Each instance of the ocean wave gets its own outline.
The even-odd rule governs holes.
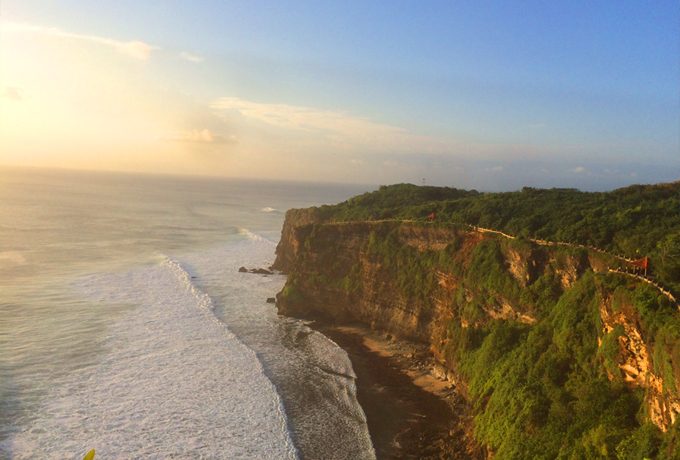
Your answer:
[[[203,292],[191,281],[192,275],[176,260],[167,256],[164,256],[163,264],[171,270],[187,291],[189,291],[196,299],[198,307],[210,311],[214,311],[214,305],[211,298],[204,292]],[[216,317],[214,321],[218,321]],[[221,323],[226,328],[221,322]]]
[[[123,273],[92,275],[79,284],[80,292],[93,301],[108,304],[128,303],[136,306],[111,324],[104,341],[106,352],[96,364],[55,382],[33,421],[0,445],[0,453],[17,459],[40,458],[71,458],[80,456],[93,447],[102,458],[277,458],[292,459],[297,457],[280,397],[253,350],[244,345],[213,313],[215,307],[212,299],[193,282],[191,271],[176,259],[165,257],[159,263]]]
[[[300,320],[282,317],[264,299],[283,288],[284,277],[278,275],[266,277],[240,276],[237,270],[239,266],[262,266],[271,263],[272,247],[252,239],[245,239],[225,246],[191,254],[182,260],[200,275],[200,286],[214,298],[217,314],[239,338],[244,343],[256,352],[270,380],[274,383],[283,402],[296,445],[305,458],[344,459],[374,459],[375,455],[367,428],[365,415],[356,398],[355,375],[347,353],[329,339]]]
[[[246,236],[249,239],[254,241],[267,243],[275,247],[276,243],[272,241],[245,228],[239,228],[239,234]]]

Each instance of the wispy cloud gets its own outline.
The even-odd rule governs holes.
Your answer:
[[[205,60],[204,57],[188,52],[184,51],[179,54],[180,59],[194,63],[201,63]]]
[[[236,125],[246,123],[248,129],[257,129],[257,135],[263,140],[267,135],[280,147],[287,146],[293,151],[332,151],[345,154],[359,155],[380,153],[409,154],[454,155],[458,158],[469,157],[501,158],[505,160],[515,157],[546,155],[550,147],[543,146],[516,144],[496,144],[479,142],[473,139],[458,138],[453,134],[426,135],[401,127],[355,115],[344,111],[324,109],[307,106],[253,101],[235,97],[223,97],[215,100],[209,105],[216,113]],[[498,166],[493,172],[502,172],[502,166]]]
[[[233,143],[237,140],[232,136],[227,137],[213,133],[212,131],[206,128],[201,129],[192,129],[178,133],[170,138],[170,139],[174,141],[201,144],[216,144]]]
[[[105,46],[111,48],[120,53],[134,59],[141,60],[147,60],[153,51],[160,48],[139,40],[123,41],[101,36],[69,32],[58,28],[23,23],[1,22],[2,31],[10,32],[29,33],[59,38],[77,40]]]
[[[578,166],[569,170],[574,173],[579,174],[587,173],[589,171],[583,166]]]
[[[344,135],[400,135],[406,133],[404,129],[371,121],[363,118],[352,116],[342,112],[325,110],[309,107],[280,104],[260,103],[233,97],[224,97],[216,100],[211,107],[215,109],[235,111],[246,117],[277,127],[305,131],[317,130]]]
[[[224,97],[216,100],[211,104],[211,108],[226,118],[237,116],[247,124],[258,123],[265,132],[275,133],[282,139],[287,139],[288,145],[292,142],[300,148],[311,150],[328,149],[346,153],[353,152],[389,151],[393,153],[398,153],[415,149],[422,151],[443,149],[435,140],[411,132],[402,128],[374,121],[339,111],[326,110],[311,107],[282,104],[256,102],[233,97]]]

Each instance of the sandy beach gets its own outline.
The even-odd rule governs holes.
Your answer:
[[[470,425],[464,400],[450,382],[436,377],[431,372],[432,361],[425,346],[395,339],[388,334],[378,333],[362,326],[339,326],[317,323],[313,325],[347,351],[357,375],[358,398],[367,416],[369,429],[378,459],[404,458],[413,459],[458,459],[483,458],[480,452],[470,443],[467,431]]]

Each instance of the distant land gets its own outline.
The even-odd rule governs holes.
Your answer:
[[[372,333],[426,347],[431,373],[448,382],[464,400],[467,414],[437,440],[438,452],[427,451],[429,457],[559,458],[680,459],[680,335],[680,182],[652,185],[637,185],[606,192],[583,192],[573,189],[523,189],[517,192],[491,193],[405,184],[384,186],[336,205],[288,210],[274,267],[288,273],[287,283],[276,299],[281,314],[315,320],[326,326],[354,325],[373,329]]]

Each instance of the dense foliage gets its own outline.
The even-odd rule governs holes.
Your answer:
[[[389,223],[375,225],[360,253],[383,271],[381,275],[404,303],[429,316],[438,287],[436,272],[454,275],[457,284],[449,302],[453,318],[446,326],[441,350],[448,365],[462,376],[475,407],[475,436],[493,449],[496,458],[577,459],[680,459],[680,421],[664,434],[650,420],[644,389],[628,386],[620,372],[620,337],[626,333],[620,324],[605,335],[599,309],[604,305],[631,318],[647,345],[654,374],[663,379],[663,394],[677,394],[680,380],[680,317],[675,306],[655,288],[626,277],[587,270],[566,290],[560,276],[566,266],[585,266],[596,257],[607,267],[615,258],[584,249],[578,245],[593,246],[630,257],[650,256],[652,275],[676,294],[680,294],[680,182],[649,186],[635,186],[604,193],[590,193],[569,189],[538,190],[530,188],[508,193],[489,193],[403,184],[383,187],[334,206],[323,206],[315,211],[322,222],[377,220],[407,220],[428,221],[429,214],[436,213],[435,225],[451,230],[452,239],[444,250],[423,250],[401,243],[400,226]],[[316,283],[350,299],[359,299],[364,282],[359,261],[344,264],[328,241],[317,241],[317,251],[327,247],[329,263],[317,267]],[[543,260],[542,271],[524,283],[508,271],[508,253],[538,254],[533,260]],[[516,239],[486,238],[471,245],[464,235],[469,224],[517,235]],[[531,325],[511,317],[495,320],[488,309],[506,303],[535,320]],[[531,244],[529,238],[580,244],[543,247]],[[292,299],[300,295],[293,275],[284,293]],[[313,226],[305,244],[314,244],[317,225]]]
[[[680,294],[680,181],[668,184],[632,186],[608,192],[583,192],[573,189],[545,189],[525,188],[518,192],[484,193],[441,187],[423,187],[407,184],[382,186],[379,190],[361,195],[334,206],[324,206],[318,209],[325,220],[333,221],[396,219],[425,219],[430,213],[435,212],[437,222],[451,222],[474,225],[498,230],[518,236],[589,245],[634,258],[646,255],[651,257],[651,272],[662,284]]]
[[[470,395],[475,404],[475,428],[478,439],[493,448],[497,458],[520,459],[577,459],[608,458],[612,459],[677,458],[680,423],[666,435],[647,420],[643,390],[630,388],[621,378],[616,359],[619,352],[617,337],[624,333],[620,326],[603,337],[599,308],[603,301],[603,292],[611,296],[614,312],[626,308],[637,318],[642,332],[654,351],[653,366],[670,390],[676,387],[674,369],[680,369],[680,319],[675,306],[653,288],[618,276],[586,272],[571,288],[563,290],[551,266],[528,285],[522,287],[508,271],[505,254],[508,250],[522,251],[522,240],[487,239],[476,245],[469,255],[461,255],[459,240],[454,238],[444,251],[421,251],[399,243],[398,231],[372,233],[364,250],[368,257],[382,266],[408,303],[428,306],[437,283],[433,274],[438,270],[453,274],[460,280],[451,308],[455,316],[448,326],[445,354],[449,365],[466,378]],[[484,309],[500,297],[533,314],[537,322],[531,325],[509,320],[490,320]],[[553,249],[557,260],[562,256],[578,259],[579,249],[563,247]],[[350,273],[344,282],[349,286],[361,284],[356,273]]]

